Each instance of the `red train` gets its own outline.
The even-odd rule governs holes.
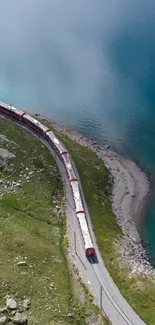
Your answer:
[[[45,126],[40,122],[34,118],[30,115],[10,105],[0,102],[0,114],[4,115],[19,121],[23,123],[23,124],[27,126],[35,132],[43,136],[55,151],[61,158],[64,163],[72,191],[74,200],[76,215],[78,220],[82,235],[84,243],[85,251],[86,256],[90,256],[95,254],[95,248],[94,248],[87,222],[86,216],[82,200],[78,182],[71,160],[70,156],[68,152],[59,139],[57,139],[53,132],[49,130],[49,128]]]

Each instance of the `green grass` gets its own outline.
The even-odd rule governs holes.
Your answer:
[[[103,162],[93,151],[86,147],[80,145],[74,141],[67,135],[55,129],[51,126],[57,136],[61,139],[68,149],[78,169],[90,215],[92,220],[93,227],[96,235],[99,248],[106,265],[114,280],[129,303],[144,321],[149,325],[155,325],[155,285],[152,280],[144,276],[139,276],[129,277],[129,273],[130,271],[128,267],[120,267],[117,254],[114,248],[114,243],[121,235],[121,231],[116,222],[115,214],[113,214],[111,204],[109,199],[109,195],[111,191],[111,186],[109,183],[109,174]]]
[[[49,325],[56,325],[60,324],[67,325],[85,325],[89,313],[94,315],[97,319],[99,312],[89,299],[85,295],[85,302],[81,302],[75,289],[75,281],[72,270],[68,263],[65,237],[66,233],[66,218],[63,212],[63,191],[61,179],[53,159],[46,148],[41,145],[37,139],[27,132],[5,120],[0,120],[0,133],[7,136],[10,140],[16,143],[2,141],[0,147],[5,148],[14,153],[15,158],[8,159],[5,166],[0,169],[0,178],[4,183],[9,182],[3,192],[4,193],[0,201],[0,307],[4,305],[4,298],[6,294],[11,294],[16,297],[17,301],[21,301],[25,297],[31,299],[31,307],[29,317],[30,324],[36,325],[40,324]],[[12,180],[19,182],[22,178],[22,185],[15,189],[10,187]],[[25,259],[28,265],[20,267],[16,265],[17,263]],[[107,324],[107,320],[103,319],[99,324]],[[60,207],[60,212],[57,211],[56,206]],[[29,175],[28,182],[24,177]]]

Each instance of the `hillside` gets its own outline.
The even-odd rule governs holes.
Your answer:
[[[29,324],[57,325],[60,324],[66,325],[70,324],[81,325],[94,323],[98,325],[108,323],[103,318],[98,309],[92,303],[93,299],[88,290],[83,284],[78,275],[77,271],[70,267],[67,258],[66,219],[65,212],[62,182],[54,160],[45,147],[31,134],[20,127],[10,123],[4,119],[0,119],[0,126],[0,219],[0,319],[1,325],[11,318],[13,322],[20,321],[20,316],[26,324],[26,318]],[[6,309],[6,304],[15,304],[15,311]]]

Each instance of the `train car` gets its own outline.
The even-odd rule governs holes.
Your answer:
[[[78,220],[82,234],[83,240],[84,241],[85,253],[87,257],[91,256],[95,254],[95,249],[93,245],[92,240],[90,236],[90,235],[87,223],[85,213],[79,213],[78,216]]]
[[[23,115],[22,120],[23,122],[35,131],[45,137],[46,132],[49,131],[49,128],[45,126],[40,122],[39,121],[28,114],[27,113]]]
[[[83,213],[85,213],[81,197],[78,184],[78,181],[72,181],[71,184],[71,186],[73,194],[75,204],[76,214]]]
[[[92,239],[91,239],[88,227],[85,213],[81,196],[79,188],[78,181],[71,181],[71,186],[72,188],[75,205],[76,213],[81,231],[82,235],[84,241],[85,253],[87,257],[95,254],[95,249],[93,246]]]
[[[77,178],[74,171],[73,167],[71,163],[70,157],[68,153],[63,153],[62,156],[62,158],[64,161],[65,166],[69,179],[70,182],[75,181],[77,181]]]
[[[54,144],[54,140],[55,136],[53,132],[51,131],[47,131],[45,137],[48,142],[53,149],[56,149]]]
[[[26,113],[18,109],[11,105],[8,105],[2,102],[0,102],[0,113],[1,113],[8,116],[19,120],[22,121],[22,119],[25,114]]]
[[[68,152],[67,151],[63,146],[62,143],[58,140],[52,131],[47,131],[45,136],[47,140],[54,150],[55,150],[62,160],[63,160],[62,157],[63,154]]]

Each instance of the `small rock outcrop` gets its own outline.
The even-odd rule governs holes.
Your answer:
[[[0,314],[3,313],[7,312],[7,307],[3,307],[5,308],[0,308]]]
[[[25,299],[23,302],[23,310],[26,311],[30,309],[31,305],[31,303],[29,299]]]
[[[7,298],[6,302],[6,306],[8,310],[16,310],[17,308],[17,301],[16,303],[15,299],[11,298]]]
[[[11,325],[15,324],[20,325],[27,325],[28,323],[28,311],[31,307],[31,303],[30,300],[24,297],[25,299],[17,302],[12,295],[8,295],[4,298],[6,301],[6,306],[2,308],[0,308],[0,325]]]
[[[27,262],[25,261],[21,261],[17,263],[17,266],[27,266]]]
[[[2,325],[6,324],[7,320],[7,317],[6,316],[2,316],[1,318],[0,316],[0,325]]]
[[[28,320],[27,317],[28,316],[22,313],[17,312],[13,318],[12,319],[13,324],[22,325],[27,324]]]

